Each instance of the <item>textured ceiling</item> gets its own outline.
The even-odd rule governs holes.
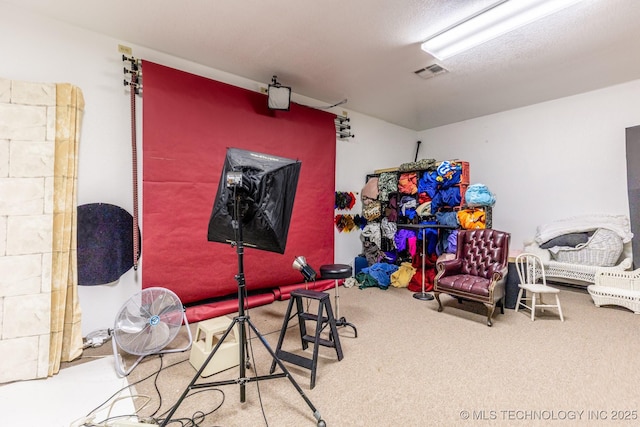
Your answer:
[[[275,74],[281,83],[292,87],[294,93],[332,104],[347,98],[344,108],[378,118],[410,129],[421,130],[621,83],[640,78],[640,6],[638,0],[586,0],[556,14],[447,60],[437,61],[419,49],[420,43],[434,33],[491,4],[497,0],[347,0],[298,1],[270,0],[108,0],[1,0],[60,20],[90,30],[259,82],[268,83]],[[417,77],[413,72],[436,62],[450,71],[429,79]]]

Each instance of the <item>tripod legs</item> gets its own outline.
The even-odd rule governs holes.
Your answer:
[[[259,332],[250,320],[248,316],[237,316],[233,320],[204,362],[183,393],[162,422],[161,427],[166,426],[190,391],[194,389],[215,387],[223,385],[240,384],[240,398],[241,402],[245,402],[245,391],[246,383],[285,377],[288,378],[291,383],[312,411],[313,415],[317,422],[317,427],[326,427],[326,423],[322,418],[319,412],[312,403],[284,365],[277,356],[263,336]],[[242,341],[239,346],[240,375],[237,379],[217,381],[218,382],[197,383],[203,372],[220,346],[231,332],[236,324],[239,324],[240,336]],[[282,371],[281,373],[250,377],[245,376],[246,369],[249,365],[248,360],[245,360],[246,341],[246,328],[247,324],[251,328]]]
[[[282,362],[276,355],[268,343],[251,322],[250,319],[246,319],[248,324],[266,348],[273,359],[278,365],[283,372],[280,374],[272,374],[260,377],[253,377],[257,380],[264,378],[276,378],[286,376],[297,391],[313,412],[314,417],[316,418],[318,427],[325,427],[326,425],[319,412],[308,398]]]

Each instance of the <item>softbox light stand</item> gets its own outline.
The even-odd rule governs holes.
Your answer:
[[[319,412],[292,376],[283,363],[277,356],[269,344],[251,321],[249,316],[245,312],[245,305],[246,287],[244,269],[244,253],[243,224],[244,220],[243,213],[252,210],[247,205],[256,202],[251,197],[247,197],[247,186],[241,188],[241,177],[235,172],[224,173],[226,169],[234,167],[229,165],[229,148],[227,156],[227,163],[221,180],[220,189],[224,186],[222,179],[226,179],[226,185],[233,188],[231,200],[226,199],[222,202],[229,208],[232,204],[231,224],[234,230],[235,240],[228,243],[236,247],[238,272],[235,277],[238,287],[238,315],[233,320],[214,347],[176,403],[163,421],[161,427],[166,426],[190,391],[196,389],[216,387],[226,385],[238,384],[240,388],[240,402],[246,402],[246,384],[252,382],[287,377],[291,383],[312,411],[313,415],[317,422],[317,427],[327,427]],[[239,352],[238,356],[239,364],[239,375],[236,379],[197,383],[203,372],[222,344],[227,338],[236,325],[238,325],[239,341]],[[246,350],[247,344],[247,327],[253,331],[282,372],[266,375],[247,377],[246,370],[250,365]],[[210,224],[210,231],[209,240],[217,241],[211,235],[211,225],[217,210],[221,210],[217,203],[221,200],[218,196]],[[297,186],[297,173],[293,184]]]

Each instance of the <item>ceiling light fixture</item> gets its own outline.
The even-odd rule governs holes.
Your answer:
[[[472,48],[506,33],[579,2],[580,0],[503,0],[436,34],[425,41],[421,46],[422,50],[441,60],[445,59]]]

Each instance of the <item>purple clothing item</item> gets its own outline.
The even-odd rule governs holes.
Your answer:
[[[407,249],[407,240],[412,237],[416,238],[415,232],[410,230],[404,229],[399,229],[396,234],[394,238],[397,250],[400,251]]]
[[[456,253],[457,249],[457,242],[458,230],[452,230],[450,235],[448,237],[448,241],[447,239],[448,245],[446,251],[446,252],[451,253]]]

